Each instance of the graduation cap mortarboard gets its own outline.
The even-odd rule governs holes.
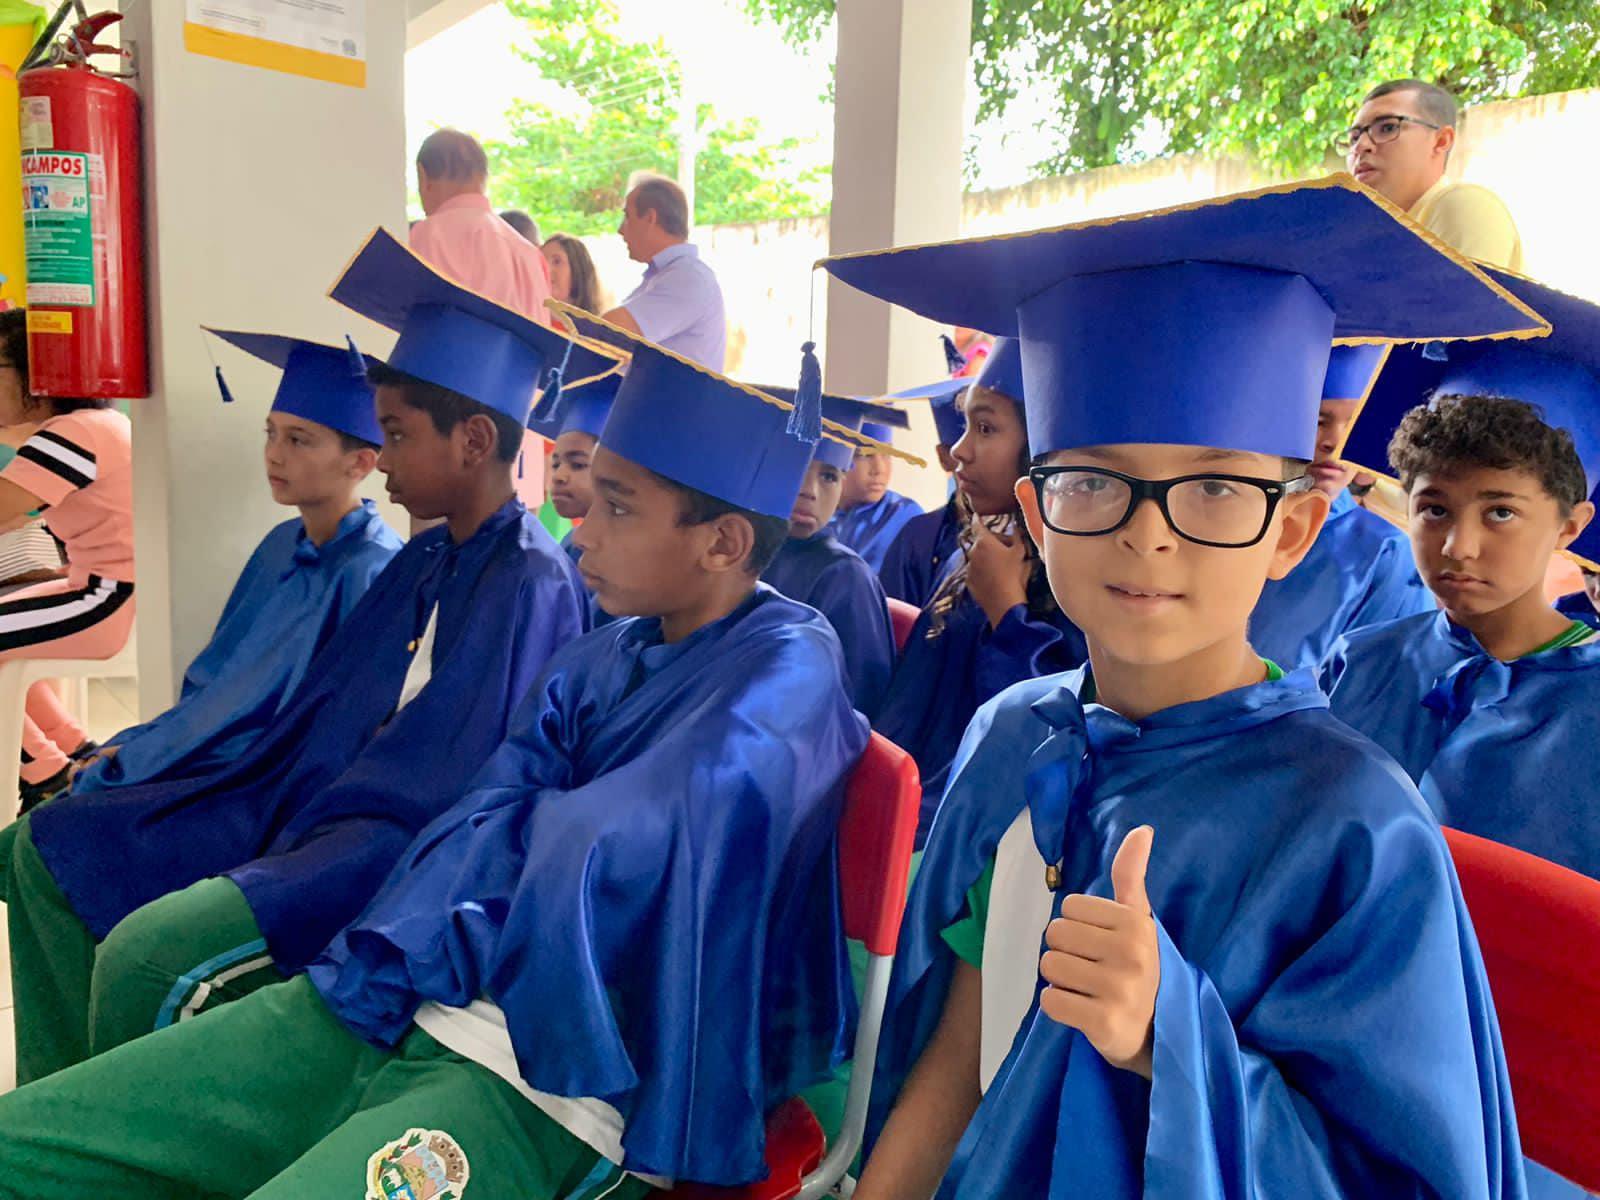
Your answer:
[[[1331,343],[1539,336],[1549,328],[1531,309],[1346,174],[1151,212],[1019,234],[833,257],[818,264],[846,283],[937,321],[1019,338],[1031,451],[1036,454],[1077,446],[1138,442],[1201,445],[1300,458],[1312,457],[1318,406]]]
[[[965,430],[966,423],[959,404],[959,397],[976,381],[971,377],[956,377],[943,379],[892,393],[882,398],[887,401],[924,401],[928,403],[934,420],[938,442],[946,446],[952,446],[959,441]]]
[[[892,449],[892,441],[885,437],[877,437],[867,432],[866,425],[871,421],[889,427],[909,429],[909,417],[903,412],[878,402],[824,393],[821,397],[822,414],[825,420],[823,435],[814,448],[813,459],[833,466],[843,472],[850,469],[857,451],[884,452]],[[758,391],[795,405],[797,388],[752,384]]]
[[[557,301],[550,306],[565,323],[580,335],[614,337],[630,358],[599,440],[605,449],[673,481],[746,510],[787,520],[816,444],[786,431],[794,406],[720,374],[589,313]]]
[[[351,339],[344,348],[281,335],[205,328],[207,332],[280,370],[282,374],[271,408],[327,426],[336,431],[376,445],[384,440],[376,416],[373,392],[365,373],[367,365],[380,361],[361,354]],[[232,398],[217,367],[218,379],[226,401]]]
[[[608,416],[621,381],[620,369],[599,376],[564,385],[554,419],[544,420],[531,415],[527,423],[529,429],[552,441],[563,433],[580,432],[598,438]]]
[[[560,378],[579,379],[602,374],[615,366],[616,355],[578,342],[444,276],[382,228],[376,229],[328,293],[335,301],[400,334],[386,364],[395,370],[456,392],[526,424],[538,387],[557,385]],[[547,379],[552,370],[562,374]]]
[[[1592,497],[1600,486],[1600,306],[1506,271],[1484,265],[1484,272],[1550,321],[1553,330],[1548,338],[1520,343],[1478,343],[1398,347],[1390,355],[1354,423],[1342,455],[1347,463],[1392,479],[1388,458],[1388,444],[1405,413],[1435,397],[1477,395],[1506,397],[1536,405],[1548,425],[1566,430],[1571,436]],[[1593,521],[1567,551],[1593,570],[1600,561],[1600,530]]]

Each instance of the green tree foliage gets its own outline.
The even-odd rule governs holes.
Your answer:
[[[1135,145],[1160,144],[1165,152],[1240,153],[1290,173],[1317,168],[1328,155],[1330,137],[1351,118],[1363,92],[1385,79],[1417,77],[1450,88],[1464,104],[1600,85],[1600,6],[1590,0],[1179,0],[973,0],[972,59],[980,96],[979,123],[1002,118],[1022,87],[1048,80],[1060,103],[1043,129],[1054,137],[1053,152],[1034,168],[1045,176],[1135,159]],[[836,0],[744,0],[751,13],[777,23],[792,43],[813,41],[832,19]]]
[[[567,93],[561,106],[518,99],[508,112],[511,130],[506,140],[488,143],[492,192],[498,203],[533,213],[545,234],[558,231],[582,235],[616,228],[630,174],[643,169],[678,175],[681,70],[663,42],[628,41],[617,29],[617,11],[611,0],[507,0],[507,8],[525,23],[529,39],[517,51],[542,77]],[[699,151],[697,155],[695,221],[703,225],[812,215],[827,210],[827,169],[798,169],[791,163],[798,141],[765,139],[755,118],[726,119],[704,104],[698,106]]]

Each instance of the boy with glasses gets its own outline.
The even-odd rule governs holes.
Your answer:
[[[1265,580],[1285,576],[1312,547],[1329,500],[1304,483],[1330,344],[1335,338],[1408,339],[1438,328],[1492,335],[1541,325],[1456,258],[1436,250],[1347,181],[1339,178],[1189,208],[1002,239],[825,261],[841,279],[932,318],[1020,334],[1033,468],[1016,490],[1058,601],[1088,641],[1087,668],[1018,684],[980,709],[963,739],[910,899],[890,992],[860,1198],[1175,1200],[1180,1197],[1521,1196],[1521,1163],[1509,1089],[1483,968],[1441,834],[1410,784],[1375,745],[1333,719],[1310,671],[1283,672],[1252,650],[1246,628]]]
[[[1385,82],[1368,93],[1352,125],[1333,139],[1355,177],[1404,210],[1421,225],[1467,256],[1512,270],[1522,270],[1521,238],[1506,206],[1492,191],[1480,185],[1455,182],[1445,177],[1445,170],[1456,139],[1457,104],[1453,96],[1443,89],[1416,79]]]

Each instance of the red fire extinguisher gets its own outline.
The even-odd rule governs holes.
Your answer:
[[[81,20],[50,52],[50,63],[19,75],[30,381],[31,391],[40,396],[114,399],[148,396],[139,99],[131,85],[89,63],[91,55],[119,53],[115,47],[96,44],[94,38],[122,15],[108,12]]]

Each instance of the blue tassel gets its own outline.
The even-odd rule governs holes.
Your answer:
[[[1433,362],[1449,362],[1448,348],[1446,343],[1436,341],[1427,343],[1423,346],[1422,356],[1425,360]]]
[[[952,377],[960,375],[966,366],[966,359],[953,340],[948,334],[940,334],[946,360],[947,368]]]
[[[808,341],[802,345],[802,361],[794,407],[789,416],[785,431],[801,441],[814,444],[820,440],[822,433],[822,417],[821,406],[822,384],[820,364],[815,354],[815,343]]]
[[[563,368],[554,366],[547,373],[544,387],[532,415],[534,419],[547,424],[558,422],[561,414],[561,402],[563,383]]]
[[[358,377],[364,378],[367,370],[366,360],[355,343],[352,336],[347,334],[346,337],[349,357],[351,362],[352,369]]]
[[[215,366],[214,371],[221,398],[224,403],[233,403],[235,399],[225,379],[220,366]]]

